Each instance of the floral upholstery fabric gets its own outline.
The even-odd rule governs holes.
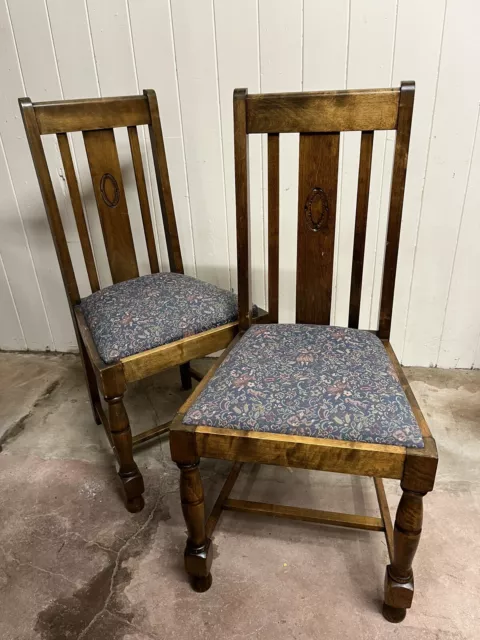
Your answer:
[[[199,333],[236,320],[238,315],[236,295],[210,284],[182,274],[172,273],[161,273],[148,275],[112,285],[92,294],[81,301],[80,306],[102,360],[109,364],[131,355]]]
[[[420,430],[392,365],[382,343],[374,334],[359,330],[317,325],[280,325],[253,325],[229,354],[183,419],[184,424],[208,426],[363,442],[396,445],[420,448],[424,446]]]

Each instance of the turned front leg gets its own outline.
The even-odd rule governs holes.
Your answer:
[[[394,530],[394,556],[392,564],[387,567],[385,582],[385,601],[383,609],[383,613],[386,619],[392,622],[399,622],[405,618],[407,608],[411,607],[414,591],[414,585],[412,564],[420,539],[423,517],[423,499],[424,493],[419,493],[404,489],[397,511]]]
[[[142,495],[144,491],[144,484],[143,479],[133,457],[133,444],[131,431],[128,416],[123,401],[123,396],[116,396],[114,397],[105,397],[108,407],[108,413],[109,427],[115,449],[116,450],[119,463],[119,470],[118,474],[122,482],[126,497],[126,503],[127,509],[131,512],[137,512],[142,510],[144,506],[144,500]]]
[[[184,555],[185,563],[185,568],[191,579],[193,588],[200,593],[210,588],[212,581],[210,570],[212,562],[212,554],[211,541],[206,537],[205,526],[205,515],[203,486],[198,466],[199,460],[190,464],[177,463],[181,473],[180,484],[180,490],[182,509],[188,532],[188,536]]]

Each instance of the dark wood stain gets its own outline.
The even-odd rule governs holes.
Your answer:
[[[202,392],[223,360],[242,339],[242,332],[199,384],[172,423],[170,430],[171,456],[181,470],[181,501],[188,532],[185,554],[185,568],[196,591],[204,591],[211,587],[211,537],[224,509],[339,526],[382,531],[385,535],[391,563],[386,569],[383,615],[390,622],[400,622],[411,605],[414,591],[412,564],[420,538],[422,525],[423,496],[433,489],[438,459],[435,442],[388,340],[390,328],[414,89],[413,83],[402,83],[401,89],[287,94],[248,95],[247,90],[236,90],[234,94],[235,150],[239,303],[242,331],[250,326],[250,290],[248,184],[248,133],[268,133],[268,206],[269,321],[278,321],[278,250],[279,132],[300,132],[296,309],[298,323],[329,324],[331,304],[340,130],[362,130],[351,290],[350,319],[353,326],[358,326],[374,129],[397,129],[397,136],[379,332],[391,363],[392,375],[397,375],[421,430],[424,448],[419,449],[261,432],[222,428],[183,425],[183,417]],[[244,462],[319,470],[374,477],[381,518],[324,511],[228,498]],[[206,519],[202,483],[198,467],[201,457],[231,460],[233,466],[208,519]],[[381,478],[399,479],[403,491],[393,528]]]
[[[357,200],[355,224],[352,268],[350,296],[349,319],[349,327],[358,328],[359,322],[362,285],[368,209],[370,188],[371,168],[374,132],[370,131],[362,133],[361,141],[359,171],[357,194]]]
[[[103,130],[83,132],[84,141],[91,174],[93,188],[99,213],[112,279],[114,283],[120,282],[138,277],[139,273],[120,165],[113,129],[103,129]]]
[[[299,176],[298,215],[296,321],[300,323],[310,323],[329,324],[330,317],[333,271],[339,148],[340,133],[327,134],[313,133],[300,135]],[[321,205],[315,213],[314,206],[317,202]]]
[[[123,399],[128,383],[139,380],[168,368],[181,365],[181,381],[185,390],[191,386],[189,360],[225,348],[238,332],[238,322],[233,322],[206,332],[126,358],[112,365],[106,365],[101,359],[79,306],[80,293],[42,142],[42,135],[56,133],[91,290],[98,291],[100,287],[95,261],[67,132],[82,132],[112,280],[116,283],[138,277],[139,272],[114,132],[114,128],[127,127],[133,166],[151,272],[156,274],[160,270],[137,130],[138,125],[148,125],[171,271],[184,273],[157,99],[154,90],[144,90],[144,95],[35,103],[26,97],[19,101],[26,132],[59,262],[77,340],[93,416],[97,424],[102,424],[116,455],[127,509],[132,512],[140,511],[144,505],[144,485],[142,476],[133,458],[133,445],[164,434],[168,430],[169,422],[138,434],[133,438]]]

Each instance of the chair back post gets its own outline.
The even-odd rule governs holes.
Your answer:
[[[60,268],[70,307],[80,302],[80,296],[73,266],[67,243],[64,229],[43,146],[33,104],[29,97],[19,99],[20,107],[28,141],[46,212]]]
[[[250,229],[248,174],[248,146],[247,123],[247,89],[235,89],[233,99],[234,121],[236,210],[237,254],[238,282],[239,331],[244,331],[250,327],[252,321],[250,262],[250,243],[249,239]]]
[[[401,82],[394,160],[390,200],[388,225],[385,255],[378,336],[382,339],[388,340],[390,336],[399,245],[408,159],[415,92],[415,82]]]

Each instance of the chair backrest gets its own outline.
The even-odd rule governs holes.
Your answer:
[[[270,322],[278,322],[279,244],[279,133],[300,133],[299,168],[296,322],[329,324],[332,290],[340,131],[362,131],[361,142],[349,314],[349,326],[358,329],[374,130],[396,130],[396,137],[378,335],[382,338],[389,338],[392,310],[415,86],[413,82],[403,82],[400,88],[371,90],[352,90],[325,92],[248,95],[246,88],[234,91],[235,177],[236,185],[239,309],[240,329],[246,329],[250,324],[249,214],[248,193],[248,134],[268,134],[268,312]]]
[[[175,217],[157,100],[154,90],[145,90],[142,95],[122,97],[32,103],[29,98],[21,98],[19,102],[32,155],[70,304],[74,305],[81,299],[49,170],[41,137],[48,134],[56,134],[91,289],[96,292],[100,287],[68,137],[68,132],[82,132],[111,275],[114,283],[138,277],[139,273],[119,158],[113,128],[127,127],[128,135],[151,273],[159,272],[159,265],[137,129],[138,125],[148,125],[171,271],[184,273]]]

